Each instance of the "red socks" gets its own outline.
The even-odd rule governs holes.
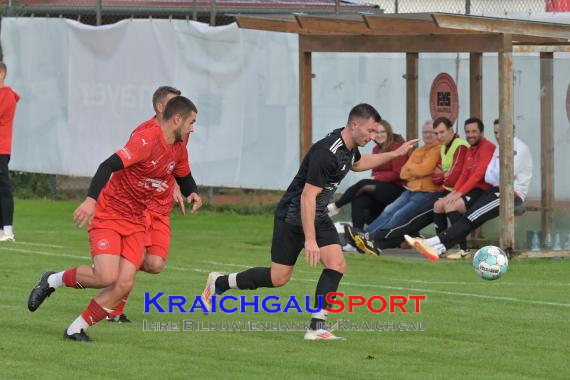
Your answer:
[[[126,304],[130,293],[127,293],[115,310],[109,315],[111,318],[120,316],[123,312]]]
[[[91,326],[107,317],[108,312],[93,299],[92,299],[90,303],[87,308],[83,312],[81,315],[84,320]]]
[[[77,289],[84,289],[83,285],[77,282],[77,271],[78,267],[74,267],[65,271],[63,274],[62,279],[63,284],[67,287],[71,287]]]

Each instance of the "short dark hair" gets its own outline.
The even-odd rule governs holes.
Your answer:
[[[370,105],[365,103],[361,103],[353,107],[350,112],[348,118],[347,125],[356,118],[367,119],[372,118],[374,121],[379,123],[382,119],[379,113],[374,107]]]
[[[494,120],[493,125],[500,125],[499,119],[498,118]],[[515,130],[515,126],[513,123],[513,131]]]
[[[453,126],[453,122],[452,124],[451,120],[446,117],[438,117],[440,118],[436,118],[433,123],[433,127],[435,128],[441,124],[443,123],[446,127],[448,129],[452,128]]]
[[[197,108],[193,102],[187,98],[183,96],[176,96],[169,101],[166,106],[164,112],[163,119],[166,121],[170,120],[174,115],[179,114],[184,118],[186,118],[193,112],[198,113]]]
[[[160,102],[162,103],[165,99],[167,95],[172,94],[177,96],[181,95],[181,91],[173,87],[169,86],[160,86],[155,91],[152,98],[152,102],[155,112],[159,112],[158,111],[156,107],[156,103]]]
[[[8,73],[7,72],[7,67],[5,63],[1,61],[0,62],[0,72]]]
[[[464,126],[468,125],[466,124],[476,123],[478,128],[480,132],[483,132],[484,130],[484,125],[481,119],[480,119],[476,117],[471,117],[466,120],[465,121]]]

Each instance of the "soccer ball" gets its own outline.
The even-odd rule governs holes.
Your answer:
[[[475,254],[473,258],[472,264],[475,271],[480,277],[486,280],[495,280],[501,277],[508,269],[508,259],[506,254],[499,247],[493,246],[485,246],[478,250]]]

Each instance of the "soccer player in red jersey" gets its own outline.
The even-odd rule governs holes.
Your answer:
[[[93,266],[82,265],[58,273],[46,272],[31,292],[28,301],[29,310],[34,312],[57,287],[89,288],[104,288],[91,301],[88,307],[65,331],[64,338],[72,340],[85,341],[91,340],[83,331],[88,327],[107,317],[120,303],[133,287],[136,273],[143,260],[146,223],[145,211],[151,200],[166,189],[169,177],[175,177],[184,195],[191,204],[194,200],[197,187],[189,169],[187,152],[184,141],[193,130],[197,112],[196,106],[186,97],[176,96],[168,102],[162,120],[159,124],[133,134],[125,146],[101,164],[91,182],[87,198],[74,212],[74,220],[79,227],[89,224],[89,237]]]
[[[184,200],[172,175],[168,181],[166,191],[158,193],[151,199],[146,211],[147,227],[145,242],[146,249],[144,259],[139,269],[147,273],[158,274],[164,269],[168,255],[170,244],[170,213],[172,209],[173,198],[178,203],[181,213],[185,214]],[[134,130],[133,134],[141,132],[158,124],[162,121],[165,107],[169,100],[182,93],[177,89],[169,86],[161,86],[154,92],[152,100],[156,115],[140,125]],[[128,298],[128,294],[120,304],[107,319],[111,322],[130,323],[129,319],[123,312]],[[194,204],[193,213],[201,206],[201,199],[197,193],[192,194]],[[186,137],[184,145],[189,141]]]

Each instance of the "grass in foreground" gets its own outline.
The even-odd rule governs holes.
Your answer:
[[[182,295],[190,299],[201,293],[208,271],[236,272],[251,266],[268,266],[272,226],[272,215],[245,216],[205,212],[184,217],[174,216],[172,249],[168,268],[158,277],[141,272],[125,313],[135,322],[129,326],[103,322],[89,329],[93,344],[84,344],[62,341],[63,330],[86,306],[95,290],[60,289],[34,313],[28,312],[26,304],[29,291],[44,270],[60,270],[89,262],[87,233],[74,227],[70,221],[75,202],[18,201],[16,205],[16,243],[0,245],[1,304],[0,378],[126,378],[188,378],[229,376],[240,379],[265,378],[493,378],[569,378],[567,360],[570,353],[570,334],[566,326],[570,316],[570,261],[544,260],[513,261],[505,278],[493,282],[483,281],[474,274],[469,262],[451,263],[348,256],[348,270],[339,290],[349,295],[390,295],[427,294],[427,300],[422,302],[421,314],[373,314],[360,307],[353,315],[345,312],[330,318],[362,322],[421,322],[427,324],[427,331],[338,332],[349,340],[342,342],[304,342],[302,332],[203,332],[189,331],[167,332],[142,332],[142,321],[179,322],[189,319],[199,322],[269,321],[284,322],[305,322],[310,318],[307,314],[258,313],[236,314],[158,314],[155,309],[143,314],[143,294],[161,292],[167,295]],[[293,280],[284,288],[230,293],[266,296],[312,295],[321,269],[312,269],[300,259]]]

